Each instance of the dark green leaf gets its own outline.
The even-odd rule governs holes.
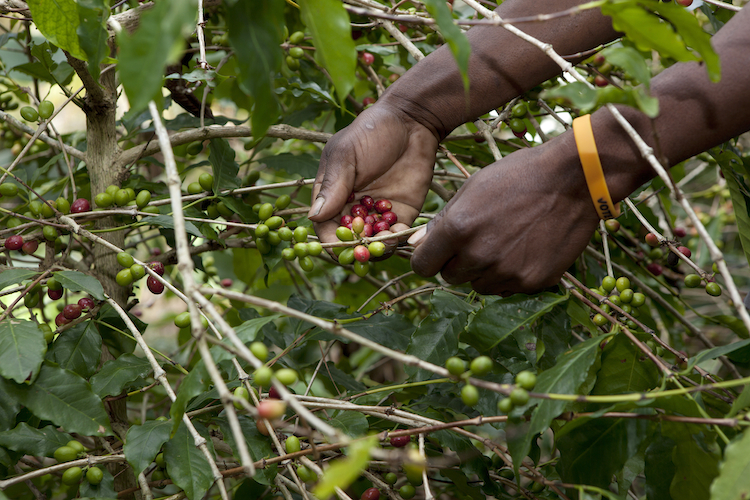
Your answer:
[[[355,71],[357,55],[354,42],[351,36],[351,29],[349,17],[342,3],[336,0],[301,0],[299,4],[303,21],[312,34],[314,46],[323,65],[330,74],[340,102],[344,100],[356,83]]]
[[[266,164],[267,167],[275,171],[284,171],[290,174],[297,174],[304,178],[314,178],[317,172],[319,160],[308,154],[300,154],[283,153],[273,156],[264,157],[261,162]]]
[[[546,292],[545,293],[533,296],[518,294],[506,299],[497,299],[489,303],[476,314],[468,328],[467,335],[461,339],[481,352],[487,351],[513,332],[528,325],[542,315],[548,312],[556,305],[568,300],[568,297]]]
[[[750,467],[750,432],[745,431],[732,441],[724,450],[724,458],[719,470],[719,475],[710,486],[711,500],[728,500],[750,498],[750,475],[748,471]]]
[[[672,454],[672,460],[675,466],[675,474],[670,487],[670,492],[673,499],[686,500],[703,500],[710,497],[709,489],[712,482],[718,474],[720,451],[714,437],[709,437],[702,433],[694,433],[694,427],[678,423],[662,422],[663,433],[675,441],[676,446]]]
[[[220,190],[236,188],[240,186],[239,178],[237,178],[239,167],[235,161],[235,152],[230,146],[227,140],[220,138],[210,140],[210,149],[209,160],[213,168],[214,184],[214,190],[218,192]]]
[[[21,383],[28,379],[33,380],[38,373],[47,348],[43,333],[35,322],[13,318],[7,318],[0,323],[0,374],[5,378]]]
[[[321,369],[318,376],[325,380],[326,379],[330,380],[332,384],[330,388],[335,394],[345,392],[353,394],[363,392],[368,388],[352,376],[338,368],[331,362],[327,362],[325,369]]]
[[[727,327],[740,337],[746,339],[748,338],[748,331],[743,322],[740,318],[734,316],[726,315],[717,315],[710,318],[717,321],[722,325]]]
[[[427,10],[434,18],[456,61],[464,84],[464,90],[468,93],[469,86],[468,71],[469,60],[471,49],[468,39],[459,26],[454,23],[451,9],[448,8],[448,4],[441,0],[426,0],[425,3]]]
[[[556,442],[561,455],[557,467],[562,480],[569,483],[586,484],[607,488],[611,482],[613,475],[621,471],[628,459],[637,454],[640,444],[650,435],[653,424],[647,420],[631,419],[585,419],[574,421],[562,428],[564,432],[568,426],[572,428],[557,438]]]
[[[170,433],[172,425],[170,421],[164,421],[150,420],[141,425],[134,425],[129,428],[126,437],[126,442],[123,448],[123,451],[129,463],[137,475],[148,467],[161,449],[163,444],[169,440]]]
[[[97,370],[101,353],[102,339],[93,321],[85,321],[61,333],[55,340],[46,358],[56,363],[62,368],[75,372],[85,378],[91,377]]]
[[[118,357],[123,353],[132,353],[135,348],[136,344],[135,340],[126,336],[121,332],[127,332],[127,328],[123,320],[119,315],[109,304],[105,304],[100,310],[97,320],[100,334],[104,343],[114,357]],[[128,314],[129,318],[142,334],[146,328],[146,324],[132,314]]]
[[[411,338],[416,329],[414,325],[405,319],[402,315],[394,313],[387,315],[382,313],[373,316],[366,320],[348,324],[347,328],[351,331],[363,337],[396,350],[405,350],[409,344]]]
[[[645,487],[648,500],[672,500],[669,490],[675,471],[675,467],[672,461],[672,454],[676,443],[671,439],[666,437],[661,434],[655,434],[650,443],[646,451],[645,458],[645,469],[644,469],[646,481]]]
[[[597,102],[597,91],[586,84],[582,82],[573,82],[568,84],[544,91],[542,95],[545,99],[560,99],[564,102],[580,109],[585,110],[593,108]]]
[[[149,217],[147,222],[151,225],[154,225],[169,229],[174,229],[174,218],[170,215],[156,215],[158,216]],[[203,237],[203,235],[197,227],[190,221],[185,221],[185,228],[187,233],[191,235],[199,237]]]
[[[72,292],[79,291],[87,293],[98,300],[105,300],[103,288],[101,284],[96,278],[77,271],[59,271],[52,274],[56,280],[60,282],[64,289]]]
[[[103,470],[103,480],[97,485],[93,485],[86,481],[81,482],[79,490],[79,494],[82,499],[89,498],[96,500],[105,500],[103,499],[113,500],[117,499],[118,495],[114,488],[114,478],[105,466],[97,466]]]
[[[744,348],[750,345],[750,339],[741,341],[726,345],[704,350],[689,359],[687,369],[690,370],[696,365],[708,360],[711,360],[731,353],[742,348]]]
[[[25,422],[21,422],[14,429],[2,432],[0,432],[0,446],[25,454],[37,456],[52,456],[56,449],[67,444],[71,439],[71,435],[56,430],[53,426],[49,426],[39,429],[30,426]]]
[[[538,320],[535,326],[535,331],[539,340],[537,347],[538,366],[540,370],[545,370],[554,366],[557,357],[567,349],[572,337],[571,332],[571,321],[564,307],[557,306]],[[575,303],[570,300],[569,304]]]
[[[184,47],[184,40],[195,28],[195,19],[197,12],[197,3],[193,0],[165,0],[155,3],[153,8],[142,12],[138,28],[131,36],[125,29],[118,35],[119,47],[119,75],[130,104],[132,113],[138,112],[146,108],[148,102],[160,96],[160,91],[166,65],[177,58]]]
[[[7,269],[0,273],[0,291],[10,285],[19,285],[24,281],[33,277],[39,274],[38,272],[20,268],[14,269]]]
[[[27,3],[31,12],[36,27],[49,41],[68,52],[74,57],[86,61],[86,55],[80,46],[77,31],[79,24],[79,15],[76,0],[29,0]]]
[[[20,406],[17,400],[6,392],[5,384],[0,384],[0,431],[4,431],[10,429],[15,425],[16,419]]]
[[[102,369],[91,378],[92,390],[101,397],[112,395],[118,395],[126,386],[140,377],[144,376],[151,371],[151,366],[147,359],[126,353],[122,355],[117,359],[108,361],[103,365]]]
[[[92,392],[89,383],[75,373],[44,363],[35,382],[31,385],[7,383],[6,390],[40,419],[46,419],[60,426],[68,432],[86,435],[112,435],[108,417],[101,400]]]
[[[77,31],[80,47],[87,57],[88,64],[88,68],[94,79],[98,79],[100,72],[100,63],[108,54],[108,48],[107,44],[108,34],[106,27],[107,20],[109,17],[110,11],[108,3],[104,0],[76,0],[79,17],[79,25]]]
[[[603,337],[593,338],[577,345],[559,357],[557,364],[552,368],[539,374],[536,386],[534,391],[540,393],[580,394],[579,389],[589,380],[589,374],[597,371],[599,365],[600,343],[605,339]],[[509,439],[509,449],[514,460],[514,467],[518,467],[522,459],[528,454],[531,447],[531,442],[538,434],[547,429],[554,418],[561,414],[568,402],[549,399],[542,399],[534,410],[528,428],[525,432],[523,438],[513,442],[512,447]]]
[[[646,63],[645,57],[638,51],[631,47],[610,47],[601,51],[607,61],[623,69],[639,83],[644,83],[648,88],[650,81],[651,73]]]
[[[359,437],[364,435],[367,431],[369,427],[367,420],[364,414],[354,411],[340,411],[333,415],[329,422],[332,426],[337,428],[352,437]]]
[[[742,391],[740,394],[735,400],[732,406],[731,411],[727,414],[727,418],[731,418],[738,414],[741,411],[749,406],[750,406],[750,389],[748,389],[748,385],[744,385]]]
[[[174,483],[183,490],[189,500],[199,500],[203,498],[214,481],[210,466],[206,458],[196,445],[184,422],[180,422],[180,425],[174,437],[167,442],[164,449],[164,455],[168,473]],[[212,455],[214,454],[211,438],[205,426],[198,422],[194,422],[195,429],[206,439],[206,443]]]
[[[235,328],[236,334],[245,345],[256,340],[258,332],[268,323],[280,317],[280,315],[273,315],[251,319],[243,323]],[[234,358],[233,354],[217,345],[211,348],[211,353],[215,363],[219,363],[225,360]],[[226,338],[222,341],[229,346],[233,345],[230,339]]]
[[[729,148],[721,149],[712,149],[709,152],[717,162],[723,174],[730,192],[738,227],[739,238],[743,249],[746,260],[750,263],[750,188],[746,170],[740,157]]]
[[[170,414],[173,426],[172,432],[176,432],[188,403],[191,399],[209,389],[210,378],[207,372],[203,361],[199,361],[186,377],[182,381],[177,392],[177,396],[170,409]]]
[[[655,387],[659,381],[659,371],[650,359],[627,338],[623,335],[617,335],[606,345],[601,358],[601,368],[597,375],[597,381],[591,393],[596,394],[620,394],[634,392],[645,392]]]
[[[273,456],[273,452],[268,437],[261,435],[256,426],[255,421],[244,415],[238,415],[238,419],[251,457],[255,462]],[[235,456],[239,456],[239,452],[237,446],[234,436],[225,416],[220,416],[217,420],[225,440],[230,446]],[[278,466],[273,464],[257,470],[254,479],[260,483],[266,485],[273,485]]]
[[[253,97],[255,103],[251,117],[251,126],[254,137],[258,138],[264,136],[268,127],[277,120],[279,113],[279,106],[273,91],[273,77],[280,70],[283,53],[280,45],[283,41],[284,17],[284,4],[279,2],[230,0],[226,4],[228,12],[225,18],[227,23],[230,44],[234,47],[239,71],[239,84],[244,91]]]

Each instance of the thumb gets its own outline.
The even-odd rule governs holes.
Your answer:
[[[331,219],[340,214],[353,190],[356,171],[355,163],[352,159],[353,155],[343,144],[337,148],[330,140],[322,152],[318,172],[313,187],[313,200],[308,216],[312,221],[321,222]]]

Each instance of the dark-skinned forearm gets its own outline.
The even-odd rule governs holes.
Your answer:
[[[431,129],[440,140],[456,127],[498,107],[524,92],[561,72],[560,67],[538,48],[499,26],[477,26],[468,31],[468,35],[472,48],[469,66],[470,92],[468,103],[465,98],[463,84],[457,65],[446,44],[412,68],[390,88],[381,99],[384,103],[402,110],[417,121]],[[553,46],[556,52],[562,55],[579,53],[612,40],[617,36],[611,25],[611,20],[595,8],[574,15],[541,22],[522,23],[518,26],[521,30]],[[577,0],[506,0],[496,11],[501,17],[509,19],[564,11],[584,2]]]
[[[652,94],[660,100],[660,115],[653,120],[633,108],[618,106],[619,110],[654,151],[657,158],[670,167],[707,149],[722,143],[750,129],[750,29],[750,9],[744,8],[713,37],[713,46],[721,58],[722,70],[721,80],[717,83],[711,82],[703,65],[696,63],[680,63],[669,68],[651,80]],[[607,180],[614,199],[622,199],[655,174],[642,157],[632,141],[608,110],[602,109],[592,115],[592,123],[595,137]],[[560,137],[567,148],[575,148],[570,132]]]

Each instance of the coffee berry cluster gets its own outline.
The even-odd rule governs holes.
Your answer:
[[[369,238],[383,231],[387,231],[398,221],[398,217],[392,210],[392,203],[386,199],[375,200],[369,196],[364,196],[350,208],[350,214],[341,216],[340,225],[335,232],[341,242],[350,242],[357,241],[361,243],[355,246],[337,247],[333,250],[341,265],[353,265],[355,273],[359,276],[365,276],[369,271],[369,261],[371,257],[379,258],[383,256],[386,248],[384,243],[378,241],[365,244],[364,238]],[[347,201],[351,202],[355,200],[355,196],[353,192]]]

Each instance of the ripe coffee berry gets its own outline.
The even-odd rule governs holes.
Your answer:
[[[286,403],[278,399],[267,399],[262,401],[261,401],[257,407],[259,417],[267,419],[273,419],[280,418],[284,413],[286,409]]]
[[[353,221],[353,217],[350,215],[343,215],[341,218],[340,222],[340,226],[349,227],[352,225]]]
[[[71,322],[72,321],[66,318],[65,317],[61,311],[57,316],[56,315],[55,322],[56,326],[60,327]]]
[[[24,243],[23,237],[20,235],[12,235],[5,240],[5,247],[9,250],[17,250],[21,249]]]
[[[365,206],[360,204],[356,204],[350,209],[351,215],[354,217],[361,217],[364,219],[368,214],[368,210]]]
[[[392,204],[389,200],[385,199],[381,199],[381,200],[376,201],[374,207],[376,211],[382,214],[384,213],[392,210]]]
[[[685,229],[686,228],[679,227],[675,227],[674,230],[674,236],[678,238],[680,238],[685,237],[687,233]]]
[[[49,298],[52,300],[56,300],[60,299],[63,295],[63,291],[62,289],[58,290],[54,290],[48,289],[47,293]]]
[[[690,258],[692,254],[691,250],[687,247],[683,246],[679,246],[677,249],[677,250],[688,258]]]
[[[376,101],[377,100],[373,97],[368,97],[370,96],[363,98],[362,103],[363,107],[366,107],[375,103]]]
[[[620,222],[615,219],[610,219],[606,221],[605,222],[605,227],[610,233],[614,233],[620,230]]]
[[[281,399],[281,395],[275,387],[271,386],[269,389],[268,393],[268,397],[274,399]]]
[[[379,500],[380,498],[380,492],[377,488],[373,487],[364,491],[361,496],[361,500]]]
[[[654,262],[647,264],[646,268],[649,272],[655,276],[660,276],[663,272],[663,267],[659,264]]]
[[[653,233],[649,233],[644,237],[645,241],[649,246],[654,247],[658,247],[660,244],[658,237],[654,234]]]
[[[79,299],[78,304],[81,308],[83,311],[87,311],[91,310],[95,307],[95,303],[93,299],[86,297]]]
[[[359,203],[364,206],[369,210],[373,209],[375,205],[375,200],[370,196],[363,196]]]
[[[390,443],[393,447],[398,448],[404,447],[408,445],[411,441],[411,440],[410,436],[396,436],[390,438]]]
[[[375,234],[379,233],[383,231],[386,231],[390,229],[390,224],[384,220],[381,220],[377,222],[372,226]]]
[[[39,245],[37,241],[35,240],[31,240],[33,241],[28,241],[23,244],[21,249],[23,253],[27,254],[28,255],[32,255],[37,250]]]
[[[164,284],[152,276],[147,277],[147,286],[150,291],[155,294],[162,294],[165,288]]]
[[[163,276],[165,269],[164,264],[158,261],[154,261],[149,264],[149,266],[154,272],[160,276]]]
[[[363,263],[369,261],[370,257],[370,253],[367,247],[363,245],[359,245],[354,248],[354,258],[358,261]]]
[[[91,207],[90,208],[90,203],[87,199],[83,198],[79,198],[74,201],[71,205],[70,211],[75,214],[80,213],[86,212],[90,211]]]
[[[69,304],[64,307],[63,312],[64,317],[70,320],[74,320],[81,316],[82,311],[82,307],[77,304]]]
[[[382,220],[386,222],[391,226],[397,222],[398,221],[398,217],[397,216],[394,212],[390,211],[387,211],[382,214],[383,218]]]
[[[374,228],[372,224],[369,224],[365,223],[361,235],[364,237],[370,237],[374,235]]]
[[[222,279],[221,282],[222,287],[226,288],[230,288],[233,284],[233,280],[229,278],[224,278],[226,279]]]

